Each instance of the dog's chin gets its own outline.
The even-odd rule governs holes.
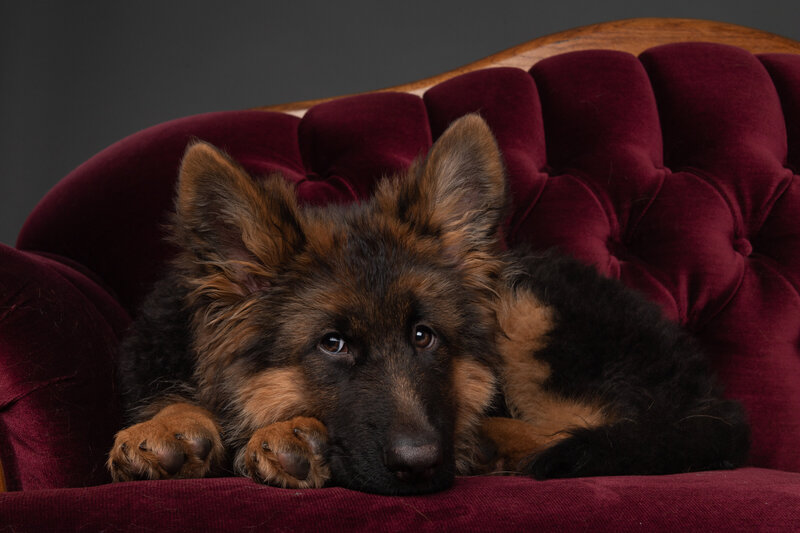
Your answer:
[[[344,465],[339,461],[332,461],[330,465],[332,477],[332,485],[362,492],[386,495],[396,495],[400,496],[426,494],[443,491],[451,487],[454,482],[453,468],[440,468],[431,479],[411,481],[403,481],[389,471],[377,471],[370,469],[361,469]]]

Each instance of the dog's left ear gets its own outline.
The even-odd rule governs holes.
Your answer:
[[[394,199],[397,216],[410,224],[418,232],[439,237],[443,242],[446,253],[458,262],[471,252],[484,252],[497,246],[497,234],[505,212],[507,198],[506,183],[501,154],[489,127],[479,115],[471,113],[452,123],[434,144],[425,159],[412,167],[410,180],[395,185]]]
[[[229,293],[243,295],[268,287],[282,264],[302,247],[304,238],[299,211],[292,187],[281,176],[274,176],[261,181],[255,180],[240,166],[228,156],[208,143],[196,142],[189,146],[183,158],[179,175],[172,240],[183,249],[180,264],[190,279],[202,280],[205,288],[213,287],[208,280],[215,280],[216,294]]]

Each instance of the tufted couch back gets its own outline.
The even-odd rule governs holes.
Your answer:
[[[379,93],[340,99],[313,107],[302,119],[285,114],[254,111],[216,113],[186,118],[147,129],[106,149],[70,174],[37,206],[19,237],[18,248],[66,260],[107,289],[121,306],[120,314],[133,315],[148,287],[158,276],[171,252],[162,237],[180,157],[188,141],[196,136],[224,148],[256,176],[278,171],[297,185],[297,195],[308,204],[357,201],[369,196],[378,178],[401,169],[426,151],[452,120],[466,113],[479,111],[493,129],[503,152],[513,201],[505,230],[509,246],[525,242],[536,248],[558,247],[641,291],[661,305],[666,314],[689,328],[709,351],[730,395],[744,401],[753,425],[752,465],[800,471],[800,306],[800,56],[776,55],[757,56],[730,46],[692,43],[657,47],[637,56],[611,51],[572,52],[541,61],[528,72],[510,68],[481,70],[451,79],[428,90],[422,98],[404,93]]]

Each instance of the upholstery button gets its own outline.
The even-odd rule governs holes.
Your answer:
[[[619,258],[625,257],[627,254],[627,250],[624,244],[615,238],[609,238],[606,243],[609,254],[614,257]]]
[[[733,246],[735,250],[744,256],[750,256],[753,250],[752,246],[749,240],[745,238],[739,238],[734,241]]]

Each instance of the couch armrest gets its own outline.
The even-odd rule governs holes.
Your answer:
[[[6,490],[15,490],[80,486],[101,483],[107,480],[103,462],[114,431],[119,425],[119,409],[114,388],[113,367],[119,337],[129,320],[126,314],[110,295],[85,273],[56,259],[0,245],[0,460],[4,466]]]

